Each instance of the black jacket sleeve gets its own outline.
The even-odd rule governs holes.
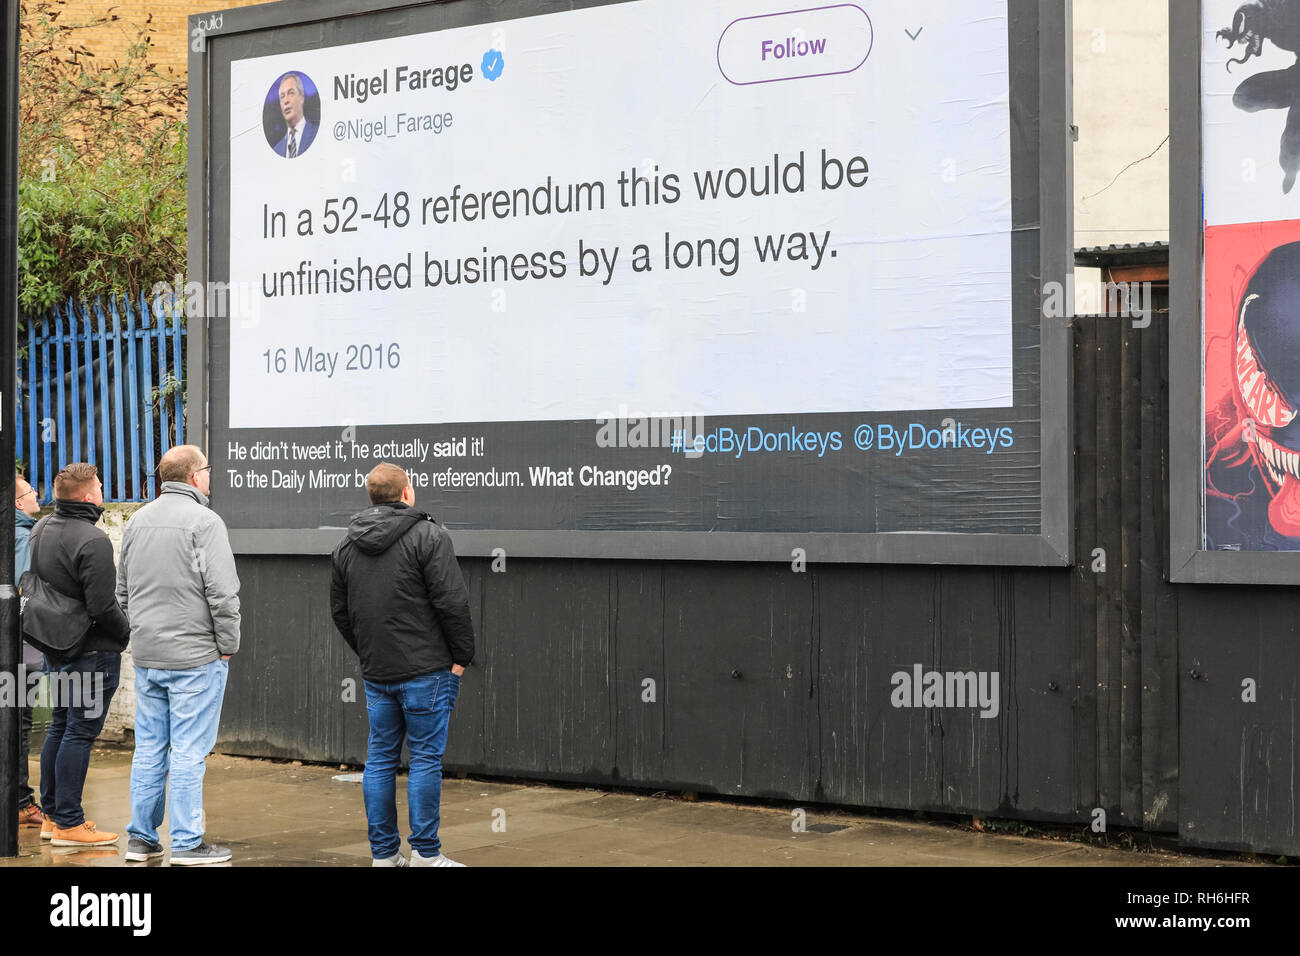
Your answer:
[[[465,583],[449,536],[435,524],[428,522],[423,563],[423,575],[429,599],[437,615],[439,623],[455,664],[468,667],[474,658],[474,633],[470,610],[469,592]]]
[[[130,630],[128,621],[116,599],[116,569],[113,558],[112,544],[106,535],[97,534],[85,542],[76,554],[76,569],[82,587],[87,613],[95,622],[98,633],[118,643],[124,649],[129,642]]]
[[[336,549],[332,556],[331,595],[331,613],[336,628],[353,651],[357,652],[357,642],[351,626],[346,575],[344,571],[340,549]]]

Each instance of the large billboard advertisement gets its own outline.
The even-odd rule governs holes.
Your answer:
[[[1037,4],[1004,0],[888,0],[793,8],[788,0],[634,0],[581,4],[484,3],[455,0],[323,20],[316,5],[290,3],[239,30],[236,10],[205,38],[206,281],[222,285],[224,308],[208,309],[208,423],[216,506],[233,529],[339,529],[365,504],[364,475],[380,460],[408,469],[418,501],[453,530],[605,534],[594,554],[645,553],[610,545],[609,531],[692,535],[963,535],[1032,540],[1044,533],[1039,134],[1037,90]]]
[[[1300,1],[1242,5],[1236,0],[1206,0],[1202,7],[1202,133],[1204,217],[1203,263],[1204,285],[1204,546],[1209,550],[1300,551],[1300,262],[1300,191],[1295,185],[1300,168],[1300,76],[1295,65],[1300,33]]]

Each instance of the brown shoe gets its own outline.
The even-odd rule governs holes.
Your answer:
[[[97,831],[93,822],[87,821],[78,827],[67,829],[55,827],[51,843],[55,846],[101,846],[116,843],[119,834],[102,831]]]
[[[20,826],[25,827],[30,827],[40,825],[44,826],[45,818],[40,809],[34,804],[30,804],[18,810],[18,821]]]
[[[46,841],[52,841],[56,827],[52,817],[44,815],[40,835],[41,840]],[[94,821],[88,821],[90,826],[94,826]]]

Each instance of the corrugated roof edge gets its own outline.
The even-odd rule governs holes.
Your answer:
[[[1098,267],[1140,265],[1167,265],[1169,260],[1169,242],[1144,242],[1142,243],[1086,247],[1077,248],[1074,253],[1074,262],[1076,266]]]

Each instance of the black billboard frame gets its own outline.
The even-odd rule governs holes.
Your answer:
[[[450,530],[458,555],[489,557],[503,552],[521,557],[738,561],[789,561],[796,548],[811,562],[1063,567],[1072,564],[1073,540],[1072,490],[1073,468],[1071,331],[1066,317],[1046,317],[1040,312],[1039,376],[1040,440],[1040,530],[1038,534],[980,534],[933,532],[816,533],[619,531]],[[188,180],[188,280],[208,287],[210,256],[210,60],[208,40],[293,25],[321,22],[462,0],[285,0],[194,15],[189,17]],[[1072,0],[1020,0],[1037,6],[1038,68],[1033,84],[1038,98],[1039,157],[1038,202],[1040,302],[1048,283],[1064,288],[1073,270],[1073,175]],[[237,554],[322,555],[333,550],[343,529],[231,529],[229,537]],[[190,317],[186,433],[206,448],[209,428],[208,324],[205,317]],[[536,13],[560,12],[627,0],[547,0]],[[487,8],[483,23],[508,19]],[[1013,76],[1011,98],[1018,95]]]

